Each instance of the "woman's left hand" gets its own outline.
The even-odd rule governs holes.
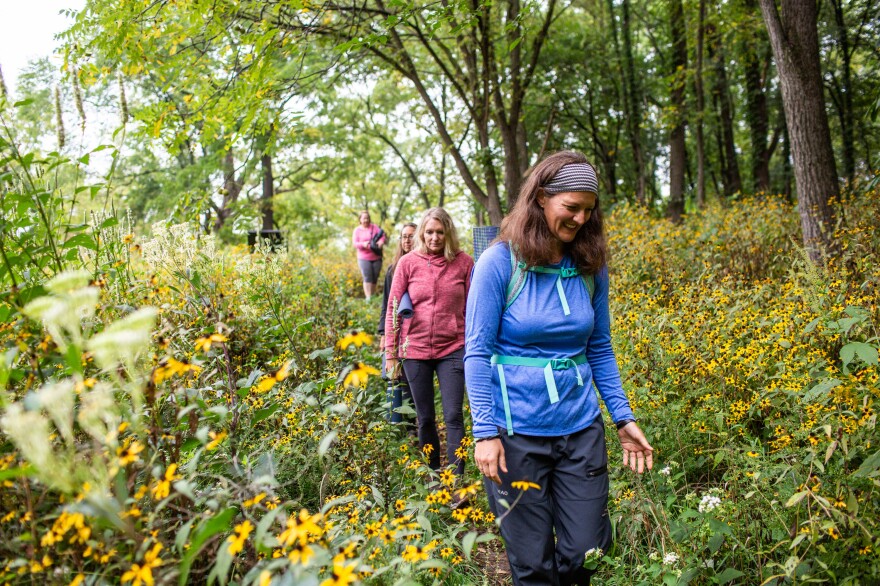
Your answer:
[[[644,434],[635,422],[631,422],[618,430],[618,434],[623,451],[623,464],[639,474],[643,473],[646,467],[649,471],[653,466],[653,448],[648,442]]]

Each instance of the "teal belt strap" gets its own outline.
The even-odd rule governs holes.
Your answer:
[[[579,386],[584,386],[583,380],[576,366],[587,363],[585,353],[571,358],[550,359],[540,358],[533,358],[497,355],[491,356],[491,364],[496,365],[498,370],[508,435],[513,435],[512,419],[509,402],[508,391],[502,365],[511,365],[543,368],[545,381],[551,405],[559,401],[558,391],[552,370],[564,370],[570,368],[575,368],[577,378]]]

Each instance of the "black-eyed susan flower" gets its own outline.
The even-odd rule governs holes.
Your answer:
[[[320,512],[312,516],[306,509],[302,509],[297,517],[292,515],[288,518],[285,531],[280,534],[277,539],[284,547],[291,547],[294,543],[307,544],[311,538],[318,538],[323,534],[323,530],[318,523],[322,520],[322,516]]]
[[[162,360],[157,368],[153,372],[152,379],[155,384],[159,384],[175,375],[182,376],[188,373],[198,374],[202,369],[200,366],[188,363],[184,361],[179,361],[171,357]]]
[[[365,345],[369,345],[373,343],[373,337],[365,332],[352,332],[338,341],[338,345],[343,351],[353,344],[358,347]]]
[[[154,499],[158,501],[169,496],[171,483],[182,478],[181,476],[176,474],[176,471],[178,466],[176,463],[172,463],[167,468],[163,476],[151,490]]]
[[[206,353],[210,351],[212,345],[228,342],[228,339],[224,334],[215,333],[208,336],[198,338],[195,343],[195,350]]]
[[[205,449],[208,451],[211,451],[217,448],[223,441],[227,436],[227,431],[222,431],[218,433],[212,431],[208,433],[211,440],[207,445]]]
[[[262,492],[253,497],[252,499],[248,499],[243,502],[243,507],[248,508],[253,506],[259,503],[266,497],[266,493]]]
[[[357,581],[358,577],[355,569],[357,564],[352,562],[353,563],[342,563],[334,564],[332,575],[321,583],[320,586],[347,586]]]
[[[120,466],[125,466],[140,460],[139,453],[143,451],[144,447],[139,441],[128,438],[122,447],[117,448],[117,455]]]
[[[531,489],[536,489],[540,490],[540,485],[536,483],[524,480],[520,481],[515,481],[511,483],[511,487],[525,492]]]
[[[254,527],[248,519],[235,526],[234,533],[227,538],[227,542],[229,543],[228,550],[231,555],[235,555],[242,551],[245,542],[254,528]]]
[[[464,508],[459,508],[452,511],[452,516],[457,522],[461,523],[465,522],[468,518],[472,510],[472,507],[468,507]]]
[[[476,494],[482,486],[482,483],[477,482],[462,488],[456,490],[455,492],[459,499],[464,499],[468,497]]]
[[[154,579],[151,571],[163,563],[162,559],[158,556],[159,552],[163,547],[161,543],[156,543],[153,548],[144,555],[144,564],[132,564],[131,568],[122,575],[121,579],[122,583],[132,582],[132,586],[139,586],[143,585],[150,586],[154,585]]]
[[[359,362],[346,376],[343,383],[343,387],[350,387],[354,386],[365,387],[370,376],[377,376],[381,374],[380,371],[375,368]]]
[[[289,376],[292,363],[292,361],[287,361],[282,367],[262,378],[256,386],[256,390],[261,393],[270,390],[275,384],[284,380]]]

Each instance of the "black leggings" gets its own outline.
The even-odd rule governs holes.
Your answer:
[[[411,389],[417,415],[420,446],[431,445],[432,449],[429,455],[429,466],[436,470],[440,468],[439,439],[436,422],[434,394],[434,373],[436,372],[439,383],[444,420],[446,425],[448,463],[456,465],[456,473],[461,474],[464,470],[464,462],[455,455],[464,437],[463,404],[465,390],[463,364],[463,348],[439,359],[423,360],[407,359],[403,361],[404,370]]]

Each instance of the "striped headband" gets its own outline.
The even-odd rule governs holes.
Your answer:
[[[555,194],[563,192],[590,192],[598,195],[598,180],[594,168],[589,163],[571,163],[562,167],[551,180],[542,187],[548,194]]]

